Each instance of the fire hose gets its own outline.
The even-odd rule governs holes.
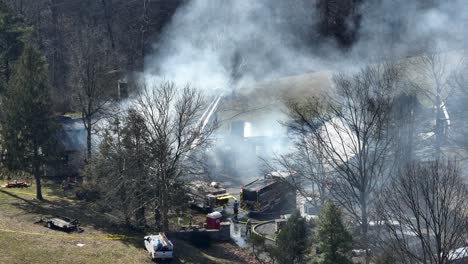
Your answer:
[[[259,233],[256,229],[261,226],[267,224],[276,222],[273,220],[269,220],[271,221],[265,221],[257,224],[253,226],[252,231],[254,234],[258,236],[271,241],[276,243],[276,239],[269,237],[265,235]]]
[[[267,224],[273,223],[276,221],[274,220],[269,220],[267,221],[252,221],[251,224],[253,224],[252,228],[252,232],[256,235],[263,238],[271,241],[276,243],[276,239],[266,236],[258,232],[256,229],[261,226]],[[248,223],[245,221],[239,221],[231,220],[235,223],[246,225]]]

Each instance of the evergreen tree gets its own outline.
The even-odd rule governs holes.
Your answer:
[[[32,31],[30,27],[25,26],[22,20],[16,16],[12,12],[3,1],[0,1],[0,92],[3,92],[11,77],[14,68],[14,64],[21,54],[24,47],[24,44]]]
[[[51,153],[54,149],[54,137],[55,129],[57,128],[50,111],[50,103],[48,85],[48,72],[45,60],[41,54],[31,46],[27,46],[18,60],[16,64],[13,76],[2,99],[3,114],[2,119],[2,134],[3,146],[7,154],[7,165],[11,168],[30,172],[35,178],[37,191],[36,195],[38,200],[43,200],[40,181],[41,171],[48,159],[52,157]]]
[[[297,210],[288,220],[286,224],[281,230],[277,238],[277,249],[275,258],[279,264],[284,264],[305,263],[305,255],[308,247],[307,236],[307,231],[305,219],[301,217],[299,212]]]
[[[315,234],[321,254],[317,262],[323,264],[339,264],[352,263],[349,254],[352,248],[352,238],[350,233],[343,224],[342,215],[340,209],[332,202],[327,202],[320,212]]]

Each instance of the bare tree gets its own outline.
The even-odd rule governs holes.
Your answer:
[[[132,224],[133,215],[135,217],[137,224],[144,224],[141,214],[145,207],[141,203],[141,185],[147,184],[146,179],[147,173],[142,165],[147,159],[148,153],[145,153],[145,145],[142,144],[145,137],[144,131],[142,131],[141,120],[136,112],[131,110],[127,113],[122,113],[112,116],[103,130],[99,150],[85,167],[84,173],[90,181],[90,184],[96,188],[101,193],[101,203],[103,208],[106,208],[121,215],[128,226]]]
[[[453,79],[459,63],[453,61],[453,54],[449,53],[431,52],[418,57],[408,59],[406,63],[409,70],[406,77],[410,82],[417,94],[429,100],[434,109],[434,116],[433,120],[435,121],[433,133],[434,137],[435,158],[439,159],[442,153],[441,149],[448,135],[448,126],[450,122],[446,105],[447,99],[453,90]]]
[[[401,257],[401,261],[405,263],[435,263],[440,264],[451,263],[450,252],[458,247],[462,247],[468,235],[467,229],[468,225],[468,199],[468,186],[460,175],[456,163],[452,161],[433,161],[431,162],[413,163],[400,173],[392,183],[386,187],[381,200],[383,218],[388,225],[389,236],[384,242],[399,254],[394,254]]]
[[[304,197],[307,197],[305,202],[310,203],[317,208],[321,207],[328,198],[328,192],[327,190],[330,180],[331,173],[327,164],[326,157],[317,139],[308,133],[303,133],[309,130],[302,125],[299,130],[300,123],[282,123],[286,126],[293,127],[291,138],[294,142],[293,149],[291,153],[281,155],[275,159],[275,163],[279,165],[280,169],[295,175],[294,180],[287,181]],[[315,108],[312,112],[319,113],[321,110]],[[316,100],[316,106],[319,107],[319,102]]]
[[[172,83],[166,82],[161,84],[139,83],[139,92],[134,102],[130,103],[130,109],[123,111],[121,116],[113,116],[107,124],[98,153],[87,167],[86,172],[95,179],[95,183],[103,194],[104,201],[113,209],[119,211],[125,218],[126,223],[131,224],[133,218],[138,226],[145,226],[147,212],[158,211],[155,215],[158,227],[167,230],[169,223],[169,212],[183,204],[182,198],[184,190],[190,176],[202,173],[203,167],[199,159],[199,151],[208,144],[208,139],[216,124],[205,124],[201,119],[205,106],[204,96],[197,90],[191,87],[178,88]]]
[[[468,54],[464,53],[460,62],[460,67],[457,69],[453,83],[461,92],[468,96]]]
[[[324,107],[316,108],[316,100],[310,99],[299,102],[290,102],[288,106],[290,118],[296,122],[291,128],[307,137],[311,137],[318,147],[313,150],[324,157],[326,169],[333,173],[332,181],[327,184],[329,193],[356,221],[360,226],[362,246],[368,251],[368,234],[369,211],[372,207],[374,193],[382,183],[388,166],[391,162],[389,153],[391,149],[391,137],[387,130],[390,125],[390,115],[393,103],[393,92],[401,74],[398,68],[392,65],[380,65],[366,68],[351,77],[343,75],[336,76],[334,80],[337,91],[336,99],[332,98]],[[367,256],[366,260],[367,264],[369,260]]]
[[[187,86],[183,89],[177,88],[173,83],[167,82],[158,86],[154,85],[142,85],[134,108],[139,111],[145,121],[149,136],[149,146],[152,160],[149,165],[151,169],[150,174],[156,183],[158,196],[153,196],[147,203],[155,202],[160,210],[163,229],[168,229],[168,212],[174,204],[180,203],[179,197],[174,197],[178,190],[185,184],[184,177],[196,170],[196,165],[191,158],[195,151],[206,145],[214,127],[201,122],[202,111],[205,107],[204,96],[194,88]]]
[[[419,142],[416,140],[415,131],[415,127],[417,123],[416,116],[419,112],[419,106],[416,94],[413,92],[404,90],[396,96],[394,100],[394,105],[392,113],[392,118],[394,126],[391,128],[391,132],[394,136],[394,143],[395,167],[400,168],[404,167],[414,159],[415,148]]]
[[[95,132],[95,125],[103,118],[106,111],[113,100],[112,93],[110,90],[109,83],[110,78],[109,73],[112,68],[110,68],[110,54],[100,42],[99,32],[88,26],[78,33],[75,40],[70,44],[72,55],[71,66],[73,70],[73,76],[71,80],[71,84],[74,88],[75,103],[74,108],[81,113],[81,117],[87,134],[87,146],[86,159],[90,160],[92,156],[92,137]]]
[[[134,203],[135,218],[138,226],[146,226],[146,195],[145,191],[151,187],[149,179],[149,173],[147,164],[149,160],[149,150],[148,139],[149,137],[145,121],[142,115],[131,108],[127,113],[127,117],[125,125],[122,130],[122,144],[126,151],[125,155],[126,165],[125,170],[128,178],[136,179],[130,184],[133,188],[133,192],[131,193]]]
[[[112,49],[114,50],[116,46],[115,43],[114,31],[113,26],[113,0],[101,0],[101,3],[104,14],[104,19],[106,27],[107,32],[111,46]]]

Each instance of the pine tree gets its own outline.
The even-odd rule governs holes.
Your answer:
[[[31,27],[25,26],[21,18],[17,17],[13,13],[3,1],[0,1],[0,93],[3,92],[11,78],[12,73],[14,70],[14,64],[21,54],[24,47],[24,43],[26,42],[32,31]]]
[[[305,219],[301,217],[299,212],[297,210],[288,220],[286,224],[281,230],[277,238],[277,250],[275,258],[279,264],[284,264],[305,263],[305,255],[308,247],[307,234],[307,229]]]
[[[342,215],[340,209],[332,202],[327,202],[320,212],[315,235],[321,254],[317,262],[323,264],[343,264],[352,263],[349,257],[352,245],[352,237],[350,233],[343,224]]]
[[[2,99],[3,114],[2,119],[2,132],[3,146],[7,154],[7,165],[11,168],[26,171],[32,174],[35,178],[37,191],[36,194],[38,200],[43,200],[40,180],[41,170],[49,159],[54,148],[54,137],[55,129],[57,128],[50,111],[50,103],[48,85],[48,74],[45,60],[41,54],[31,46],[27,46],[18,60],[15,66],[13,77],[9,83],[5,95]]]

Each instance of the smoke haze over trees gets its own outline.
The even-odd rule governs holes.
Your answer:
[[[189,86],[181,88],[176,86],[172,83],[167,82],[162,84],[141,84],[137,100],[130,105],[130,109],[122,111],[121,115],[115,115],[105,127],[103,139],[96,157],[86,169],[86,173],[103,194],[108,208],[116,210],[120,213],[127,224],[135,224],[140,227],[145,225],[145,214],[151,214],[157,210],[160,215],[161,221],[158,225],[162,230],[167,230],[169,222],[169,212],[178,207],[185,208],[183,202],[186,185],[200,174],[202,170],[201,165],[195,158],[195,153],[208,145],[214,126],[200,123],[199,118],[206,109],[205,98],[199,91]]]
[[[350,61],[374,59],[378,57],[415,55],[433,46],[448,48],[457,48],[467,43],[463,30],[468,23],[464,15],[468,11],[464,1],[431,1],[427,0],[409,1],[341,0],[325,1],[299,0],[291,2],[275,1],[218,1],[194,0],[189,1],[119,0],[84,1],[68,0],[38,1],[4,0],[18,16],[34,27],[34,40],[47,57],[54,105],[57,110],[69,110],[60,95],[72,89],[70,82],[72,70],[67,63],[72,55],[67,45],[71,37],[87,27],[92,27],[101,37],[102,47],[115,62],[106,69],[127,72],[146,70],[148,74],[161,76],[182,84],[190,82],[197,86],[224,89],[240,81],[259,80],[304,72],[345,67],[343,60]]]
[[[465,44],[463,26],[466,22],[463,14],[467,7],[462,1],[448,4],[443,1],[344,1],[295,1],[286,4],[279,1],[258,1],[252,2],[236,1],[214,2],[200,0],[190,1],[179,9],[165,31],[161,42],[156,43],[155,57],[147,60],[147,73],[161,75],[180,82],[191,80],[197,85],[202,84],[210,88],[226,88],[237,82],[249,82],[311,71],[345,69],[358,62],[365,62],[389,56],[397,58],[417,54],[434,47],[459,48]],[[349,35],[348,45],[343,45],[339,38],[344,35]],[[191,57],[190,63],[184,59]]]
[[[192,181],[220,175],[209,163],[221,160],[215,148],[221,146],[228,156],[219,164],[239,172],[243,166],[229,158],[238,155],[257,170],[221,175],[234,183],[236,176],[257,177],[260,170],[254,161],[267,147],[287,141],[269,169],[277,167],[298,178],[296,190],[318,209],[331,199],[337,206],[326,205],[317,235],[326,262],[340,260],[347,264],[351,249],[361,248],[366,264],[379,254],[374,227],[380,225],[392,247],[383,243],[386,250],[396,249],[405,258],[423,263],[447,263],[451,250],[462,246],[466,237],[466,182],[464,178],[468,148],[465,136],[468,130],[468,58],[465,51],[468,43],[468,5],[465,0],[444,1],[440,0],[390,1],[368,0],[224,0],[0,0],[0,121],[2,152],[7,168],[30,172],[36,179],[38,200],[42,200],[41,177],[48,162],[59,148],[54,146],[55,124],[51,119],[66,114],[79,114],[86,134],[86,165],[83,174],[98,193],[102,212],[116,213],[118,219],[128,225],[167,231],[172,217],[187,209],[186,186]],[[297,213],[278,237],[278,245],[295,254],[276,256],[280,263],[307,262],[309,249],[305,219]],[[269,133],[246,133],[254,122],[223,116],[217,105],[236,116],[248,113],[261,119],[257,128]],[[333,242],[324,242],[335,226],[342,237],[336,244],[342,251],[340,256],[326,248]],[[219,119],[230,128],[214,135]],[[400,240],[408,235],[408,227],[412,233],[412,245]],[[294,82],[302,82],[306,89],[298,89]],[[335,216],[344,220],[333,223],[328,221]],[[249,145],[252,138],[263,143]]]
[[[468,187],[465,180],[460,177],[459,170],[455,162],[437,160],[430,162],[409,164],[383,192],[380,201],[383,213],[383,218],[387,220],[390,240],[386,241],[388,247],[399,253],[393,255],[402,263],[452,263],[454,256],[452,250],[459,247],[465,243],[466,235],[466,229],[468,224],[466,211],[467,203]],[[398,221],[398,225],[390,224],[394,221]]]

